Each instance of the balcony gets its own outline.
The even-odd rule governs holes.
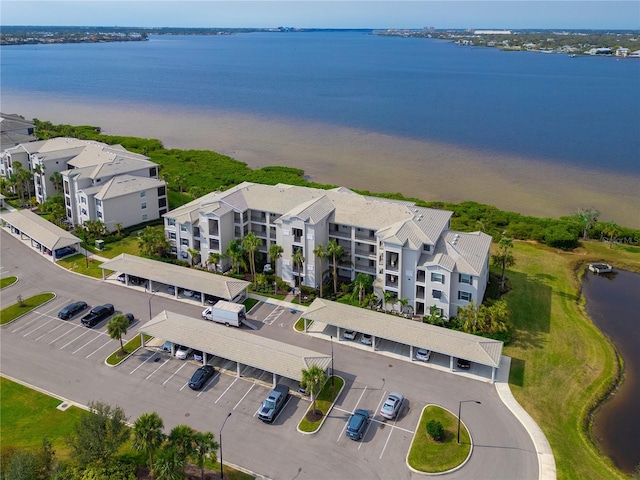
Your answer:
[[[260,228],[259,226],[253,227],[252,225],[251,231],[257,236],[262,238],[266,238],[267,236],[267,231],[265,227]]]
[[[374,231],[370,230],[364,231],[360,231],[356,230],[355,237],[356,240],[363,241],[372,242],[376,242],[375,233]]]
[[[418,270],[417,273],[416,282],[421,283],[426,283],[426,272],[422,270]]]
[[[385,286],[388,287],[397,288],[399,285],[399,280],[397,275],[386,275],[385,280]]]
[[[251,222],[264,223],[266,223],[266,214],[263,212],[252,212],[251,217]]]
[[[355,271],[360,272],[365,272],[369,274],[375,275],[376,273],[376,268],[375,266],[363,265],[356,264],[355,267]]]
[[[356,247],[355,250],[355,255],[369,258],[374,259],[376,258],[376,253],[371,251],[367,248],[360,248]]]

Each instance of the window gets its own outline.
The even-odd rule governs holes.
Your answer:
[[[185,224],[181,224],[180,227],[181,231],[186,232],[187,232],[187,228]]]
[[[472,277],[471,275],[463,274],[459,274],[459,282],[467,284],[472,285]]]
[[[176,233],[174,232],[169,232],[169,239],[171,240],[175,240],[176,238]]]
[[[97,217],[101,219],[103,218],[102,212],[98,211],[97,213]]]
[[[146,191],[141,191],[140,193],[140,197],[142,198],[146,197]]]
[[[81,209],[82,216],[83,215],[87,215],[87,213],[86,209],[82,208],[84,209]]]
[[[168,218],[167,221],[167,225],[170,226],[175,226],[175,219],[171,218]]]
[[[159,210],[159,216],[162,216],[167,213],[167,209],[165,208]]]
[[[101,200],[97,199],[95,199],[96,206],[98,206],[98,207],[102,205],[102,204]]]
[[[82,204],[86,204],[86,199],[85,197],[81,197],[80,200]]]
[[[161,197],[166,195],[166,187],[162,186],[163,187],[158,187],[157,192],[158,197]]]
[[[158,204],[159,208],[166,207],[167,203],[167,199],[165,198],[161,198],[158,200]]]
[[[445,282],[445,278],[443,274],[433,272],[432,274],[431,272],[431,281],[444,284]]]
[[[181,245],[189,246],[189,239],[187,239],[183,238],[182,240],[181,238]]]
[[[157,175],[157,168],[155,167],[153,167],[149,169],[149,173],[150,177],[155,178]]]
[[[170,253],[175,255],[176,253],[177,255],[177,248],[175,247],[171,247],[170,249]]]
[[[142,202],[144,203],[141,203],[141,209],[146,209],[147,207],[147,206],[146,202]]]
[[[147,221],[148,217],[148,215],[147,214],[143,214],[142,217],[142,221]]]
[[[430,252],[431,248],[432,247],[428,244],[423,244],[423,251],[428,252]]]
[[[459,291],[458,294],[458,298],[459,300],[470,301],[472,300],[472,296],[471,292]]]
[[[432,290],[432,297],[435,298],[440,299],[442,296],[442,291],[438,290]]]

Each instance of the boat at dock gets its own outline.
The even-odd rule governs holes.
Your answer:
[[[611,265],[604,263],[591,263],[588,268],[592,272],[598,274],[605,273],[609,273],[613,271],[613,267]]]

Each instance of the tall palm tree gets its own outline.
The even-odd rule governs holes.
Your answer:
[[[316,408],[316,399],[317,395],[327,379],[327,375],[324,369],[315,364],[307,369],[302,369],[302,375],[301,384],[310,392],[312,404],[312,412],[315,412]]]
[[[186,460],[194,453],[194,437],[195,431],[192,427],[182,424],[174,427],[171,431],[168,438],[169,443],[176,448],[183,459],[183,464],[186,464]]]
[[[332,239],[329,243],[327,247],[327,254],[332,257],[333,265],[333,277],[334,291],[334,295],[337,295],[337,267],[338,261],[344,253],[343,247],[339,245],[335,239]]]
[[[300,273],[301,268],[305,261],[305,256],[304,258],[302,249],[298,248],[299,249],[296,249],[292,257],[293,265],[297,267],[298,287],[302,286],[301,285],[302,279]]]
[[[319,293],[321,299],[323,296],[323,289],[324,261],[327,256],[327,252],[324,247],[320,242],[313,251],[313,253],[320,263]]]
[[[183,480],[185,477],[185,460],[182,455],[175,446],[168,444],[163,447],[159,452],[157,462],[152,471],[152,473],[156,480]]]
[[[56,194],[59,193],[62,189],[63,178],[60,172],[54,171],[50,177],[49,180],[53,183]]]
[[[135,422],[133,428],[133,440],[132,445],[134,449],[146,453],[149,457],[149,470],[154,471],[154,455],[161,447],[165,439],[165,437],[162,431],[164,427],[163,421],[160,416],[155,412],[142,414]]]
[[[607,222],[603,227],[603,233],[609,237],[609,248],[611,249],[616,236],[619,234],[620,230],[619,226],[614,222]]]
[[[196,465],[200,468],[201,474],[201,480],[204,480],[204,470],[205,460],[208,458],[215,463],[216,459],[216,452],[219,447],[219,443],[215,441],[214,434],[210,432],[195,432],[193,438],[194,448],[191,457],[195,462]]]
[[[188,254],[189,252],[191,263],[190,261],[192,268],[194,265],[195,259],[199,256],[199,252],[197,249],[189,248],[187,250]]]
[[[492,255],[491,260],[494,265],[501,268],[501,272],[500,287],[504,291],[506,269],[515,265],[515,258],[512,253],[513,245],[512,239],[507,237],[502,237],[499,242],[498,246],[498,250],[496,254]]]
[[[126,355],[126,351],[124,350],[122,337],[126,335],[129,324],[129,319],[122,314],[118,314],[113,316],[107,324],[107,331],[111,339],[119,340],[121,348],[122,353]]]
[[[241,266],[244,260],[244,253],[242,249],[242,244],[240,239],[233,239],[229,244],[226,253],[227,257],[231,260],[232,268],[237,270],[236,273],[239,273]]]
[[[270,246],[269,251],[269,256],[273,264],[273,268],[276,276],[278,276],[277,267],[278,260],[282,257],[283,252],[283,248],[279,245],[274,243]]]
[[[249,258],[249,262],[250,270],[253,280],[254,288],[256,287],[256,279],[255,258],[255,254],[261,244],[261,241],[253,232],[249,232],[242,240],[242,247],[244,251],[248,254]]]
[[[362,305],[367,290],[371,288],[373,281],[371,276],[363,273],[359,273],[354,281],[354,294],[357,294],[358,304]]]
[[[214,266],[214,271],[217,272],[218,270],[218,265],[220,261],[222,255],[220,253],[216,252],[210,252],[208,257],[207,260],[207,264],[213,264]]]

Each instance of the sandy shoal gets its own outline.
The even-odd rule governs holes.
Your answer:
[[[442,143],[428,142],[318,123],[294,123],[287,119],[267,118],[232,112],[208,112],[162,108],[152,105],[87,104],[74,99],[55,99],[30,95],[3,94],[1,100],[3,113],[16,113],[29,119],[36,118],[57,123],[100,126],[105,134],[158,138],[168,148],[213,150],[233,157],[255,168],[271,165],[293,166],[304,170],[309,179],[318,182],[377,192],[397,192],[429,201],[434,200],[458,202],[468,200],[494,205],[498,208],[538,216],[556,217],[574,214],[578,208],[596,207],[602,214],[601,220],[640,229],[640,175],[622,175],[555,164],[540,160],[472,150]]]

